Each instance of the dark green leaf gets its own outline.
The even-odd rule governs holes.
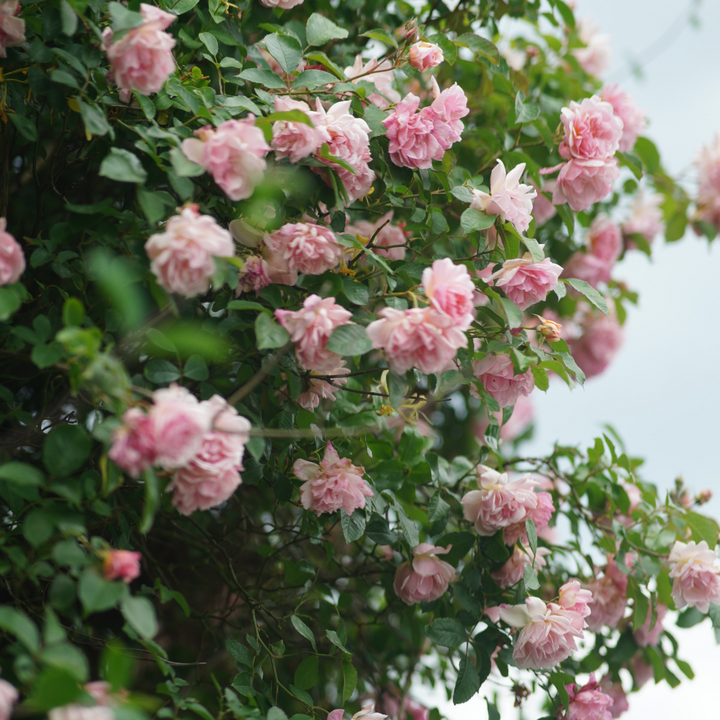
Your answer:
[[[343,677],[343,687],[341,701],[341,705],[343,705],[347,702],[354,691],[357,684],[358,674],[354,666],[350,662],[344,661],[342,663]]]
[[[364,533],[366,525],[366,519],[364,511],[357,509],[349,517],[344,510],[340,510],[341,516],[341,523],[342,529],[346,542],[351,543],[361,538]]]
[[[31,142],[34,142],[38,140],[38,135],[35,123],[30,118],[14,113],[9,115],[11,121],[18,131],[23,137]]]
[[[124,583],[107,581],[93,567],[83,571],[78,588],[78,594],[86,614],[103,611],[115,607],[120,600],[128,595],[128,588]]]
[[[57,476],[64,477],[72,474],[82,467],[90,454],[92,442],[86,431],[82,427],[63,423],[55,427],[46,437],[43,447],[43,463],[50,474]]]
[[[608,315],[608,309],[606,300],[599,292],[585,281],[574,278],[570,278],[566,282],[587,298],[593,305],[606,315]]]
[[[334,39],[343,39],[348,37],[348,31],[340,27],[327,18],[317,13],[313,13],[308,20],[306,26],[306,35],[308,46],[321,46]]]
[[[463,231],[467,234],[487,229],[493,226],[495,222],[495,217],[486,215],[484,212],[474,208],[468,208],[462,213],[460,221]]]
[[[292,624],[299,634],[309,640],[314,650],[317,651],[316,642],[314,635],[312,631],[305,622],[295,615],[290,618]]]
[[[426,635],[435,643],[442,646],[451,648],[459,646],[467,640],[467,633],[462,625],[456,620],[449,618],[442,618],[436,620],[426,628]]]
[[[453,693],[453,704],[457,705],[462,704],[470,700],[478,691],[480,687],[480,681],[475,666],[469,658],[466,656],[461,658],[459,668],[457,679]]]
[[[345,356],[352,356],[361,355],[368,352],[372,349],[372,343],[369,338],[364,327],[356,324],[346,324],[336,328],[330,337],[327,343],[327,349],[340,355]]]
[[[302,59],[302,48],[297,39],[287,35],[281,35],[276,33],[264,37],[264,43],[267,50],[278,62],[285,73],[291,73],[296,70]],[[333,76],[331,82],[336,81]]]
[[[260,84],[269,89],[275,89],[284,88],[285,84],[280,77],[269,69],[255,68],[249,68],[241,72],[238,76],[241,79],[247,80],[254,83]]]
[[[21,486],[40,486],[44,484],[45,477],[41,470],[31,465],[25,463],[13,461],[0,466],[0,479],[8,481]]]
[[[313,687],[319,681],[318,664],[317,656],[312,655],[301,662],[295,671],[294,680],[294,685],[303,690],[307,690]]]
[[[288,342],[290,338],[289,333],[266,313],[262,313],[257,316],[255,323],[256,343],[257,349],[272,349],[282,347]]]
[[[108,155],[101,164],[99,174],[110,179],[122,182],[144,182],[147,178],[147,174],[137,156],[126,150],[113,147]]]
[[[145,597],[127,597],[121,601],[121,611],[125,619],[132,628],[144,639],[151,639],[158,633],[158,626],[154,608],[151,602]]]

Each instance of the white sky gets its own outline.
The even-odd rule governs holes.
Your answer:
[[[695,492],[710,487],[716,494],[706,511],[720,517],[720,481],[714,441],[720,436],[720,414],[714,404],[720,399],[718,312],[720,305],[720,240],[713,246],[689,233],[682,242],[668,245],[656,239],[652,261],[638,252],[623,262],[614,273],[640,293],[640,306],[629,313],[625,345],[605,374],[588,382],[585,388],[571,392],[555,383],[547,394],[533,393],[537,414],[535,440],[525,448],[528,454],[546,453],[557,439],[564,443],[588,445],[608,421],[624,439],[630,454],[647,458],[642,477],[667,490],[680,473]],[[667,171],[676,175],[686,170],[701,146],[709,142],[720,129],[720,47],[716,34],[720,25],[720,1],[705,0],[698,6],[699,29],[686,25],[684,19],[695,4],[687,0],[577,0],[577,17],[590,16],[612,39],[614,63],[605,80],[620,83],[647,112],[652,124],[647,134],[658,144]],[[673,690],[664,682],[657,687],[650,682],[640,693],[630,695],[630,710],[622,716],[623,720],[679,718],[691,713],[703,720],[720,717],[720,683],[718,679],[720,652],[708,623],[675,633],[681,644],[681,657],[691,663],[697,677]],[[459,707],[444,702],[439,706],[450,720],[486,720],[485,700],[479,696]],[[639,58],[644,67],[642,80],[633,78],[628,60]],[[514,720],[520,716],[509,701],[502,707],[502,720]],[[526,720],[534,720],[542,714],[532,702],[526,708]],[[443,698],[437,693],[423,696],[439,704]],[[641,52],[654,45],[653,58]]]

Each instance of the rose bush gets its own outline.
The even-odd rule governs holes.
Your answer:
[[[456,5],[312,0],[158,0],[158,4],[97,0],[0,1],[0,413],[0,549],[0,720],[13,714],[115,720],[186,717],[277,720],[340,717],[438,720],[440,711],[417,701],[422,688],[442,686],[457,705],[475,698],[492,672],[512,679],[518,703],[537,690],[552,718],[618,717],[648,678],[674,686],[692,672],[671,632],[705,620],[720,628],[718,525],[698,511],[709,495],[678,486],[667,498],[641,476],[640,464],[609,431],[588,448],[558,446],[545,458],[521,455],[533,421],[532,394],[602,374],[622,347],[627,306],[638,297],[619,276],[626,253],[646,252],[657,235],[679,241],[688,226],[712,239],[720,226],[720,152],[717,144],[699,154],[697,199],[665,173],[642,111],[625,91],[595,78],[608,64],[608,43],[561,0],[474,0]],[[506,15],[527,32],[506,34]]]

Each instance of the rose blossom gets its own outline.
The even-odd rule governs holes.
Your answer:
[[[339,389],[338,385],[345,385],[347,382],[347,378],[337,377],[333,379],[333,384],[323,379],[314,378],[312,372],[308,380],[308,389],[297,397],[297,401],[300,406],[307,410],[313,410],[319,406],[319,402],[321,398],[335,401],[335,394]],[[340,365],[327,373],[329,375],[344,375],[349,374],[350,370],[346,367],[344,361]]]
[[[492,536],[499,530],[525,522],[530,512],[536,509],[540,503],[540,496],[548,493],[536,493],[535,489],[538,484],[527,472],[517,479],[510,480],[507,473],[501,473],[480,464],[476,469],[478,490],[469,491],[462,497],[463,513],[465,519],[473,523],[478,534],[482,536]]]
[[[372,322],[365,328],[374,348],[384,350],[391,369],[398,374],[403,374],[414,366],[426,374],[439,374],[451,368],[458,349],[467,345],[466,333],[459,329],[450,316],[431,307],[413,308],[403,311],[385,306],[377,313],[381,319]]]
[[[505,544],[510,546],[514,544],[519,540],[527,538],[526,519],[532,519],[537,532],[541,532],[547,527],[555,509],[552,500],[552,496],[546,492],[536,493],[537,502],[534,507],[529,507],[526,516],[523,520],[511,524],[506,527],[503,532],[503,540]]]
[[[613,702],[610,708],[610,713],[612,718],[618,718],[624,712],[628,710],[629,706],[626,694],[620,681],[613,683],[609,675],[605,675],[600,681],[600,686],[605,693],[612,698]]]
[[[326,349],[327,341],[335,329],[350,322],[351,313],[335,303],[334,298],[322,298],[314,293],[305,300],[301,309],[297,311],[276,310],[275,314],[281,324],[290,333],[291,339],[295,344],[296,359],[305,369],[320,372],[328,372],[338,366],[342,360],[339,355]]]
[[[18,282],[26,267],[25,257],[22,248],[12,235],[6,231],[6,218],[0,216],[0,286]]]
[[[182,140],[181,151],[189,160],[203,166],[217,184],[231,200],[236,201],[248,198],[253,194],[256,185],[262,182],[266,165],[264,157],[271,148],[266,142],[262,131],[256,126],[254,117],[250,116],[242,120],[228,120],[222,123],[214,130],[207,126],[195,131],[198,137]]]
[[[423,269],[422,278],[422,285],[426,295],[435,309],[448,315],[454,320],[460,330],[464,331],[469,328],[475,316],[474,303],[475,288],[465,265],[455,265],[448,257],[434,261],[431,267]]]
[[[396,593],[406,604],[410,605],[421,602],[430,602],[436,600],[446,592],[450,583],[456,581],[456,573],[454,568],[446,562],[439,559],[437,555],[446,554],[451,550],[452,544],[444,548],[427,543],[422,543],[413,549],[413,561],[402,563],[397,569],[394,581],[394,589]]]
[[[592,592],[593,601],[590,614],[587,618],[587,626],[594,633],[600,632],[603,626],[614,628],[623,616],[627,603],[626,592],[628,579],[626,575],[621,572],[613,560],[609,559],[602,576],[593,578],[586,583],[586,588]]]
[[[617,224],[604,214],[600,214],[594,219],[587,232],[587,244],[589,252],[596,257],[604,260],[611,264],[617,261],[622,251],[622,238],[620,229]]]
[[[275,97],[274,102],[275,112],[285,112],[293,110],[300,110],[308,117],[312,125],[291,121],[278,121],[273,124],[273,137],[271,143],[276,159],[289,158],[291,163],[296,163],[303,158],[310,156],[320,148],[322,144],[330,141],[330,135],[323,125],[318,126],[318,114],[310,109],[308,105],[304,102],[282,97]]]
[[[19,694],[17,690],[12,684],[5,680],[0,678],[0,720],[10,720],[12,713],[13,705],[19,700]]]
[[[534,262],[528,252],[521,258],[511,259],[504,262],[501,270],[491,276],[496,286],[502,288],[508,298],[523,311],[532,305],[545,299],[547,293],[557,286],[559,277],[563,270],[561,266],[551,262],[548,257],[539,262]]]
[[[401,98],[400,94],[392,88],[394,78],[392,62],[385,60],[378,64],[374,57],[364,64],[361,56],[357,55],[353,65],[345,68],[345,76],[352,82],[356,77],[361,81],[366,81],[374,84],[377,92],[369,95],[367,99],[381,109],[386,109],[390,104],[399,102]]]
[[[601,76],[611,65],[612,55],[610,48],[610,36],[605,34],[597,34],[599,27],[591,22],[589,18],[581,18],[576,25],[579,37],[586,47],[572,50],[573,54],[582,68],[590,75],[597,77]]]
[[[581,322],[583,332],[579,337],[568,341],[569,348],[574,359],[587,378],[591,378],[600,374],[606,369],[622,345],[623,339],[623,333],[622,329],[613,313],[608,317],[599,312],[591,313],[585,315]]]
[[[612,192],[613,183],[620,175],[618,164],[615,158],[596,160],[581,160],[573,159],[563,164],[557,179],[556,187],[553,194],[553,204],[557,205],[567,203],[573,211],[582,211],[587,209],[593,204],[603,199]]]
[[[405,259],[407,238],[401,226],[389,224],[393,218],[393,211],[391,210],[374,223],[365,220],[361,220],[346,226],[345,233],[353,235],[360,235],[365,245],[374,235],[373,251],[390,260],[396,261]]]
[[[556,180],[546,180],[540,189],[536,187],[537,194],[533,201],[532,211],[532,215],[536,223],[536,227],[540,227],[554,217],[557,212],[553,204],[543,193],[552,193],[556,185]]]
[[[406,715],[410,715],[413,720],[429,720],[430,714],[429,709],[407,695],[401,700],[399,696],[395,694],[397,690],[391,692],[384,692],[381,696],[378,703],[378,707],[387,712],[388,716],[400,720],[405,720]]]
[[[196,206],[187,206],[182,209],[180,214],[169,219],[163,232],[152,235],[145,244],[146,253],[152,261],[150,268],[159,283],[165,290],[189,297],[194,297],[207,291],[211,279],[215,271],[215,257],[230,257],[234,255],[235,247],[231,234],[219,226],[213,217],[199,214]]]
[[[152,417],[137,408],[131,408],[125,412],[122,419],[123,424],[112,433],[112,445],[108,455],[113,462],[136,478],[146,469],[154,464],[156,456],[154,423]]]
[[[112,709],[101,705],[89,706],[85,706],[77,704],[70,704],[50,709],[47,714],[48,720],[114,720],[115,715]]]
[[[568,260],[563,269],[562,278],[576,278],[584,281],[596,289],[600,282],[608,283],[610,281],[613,264],[604,259],[591,254],[580,252],[575,252]]]
[[[103,562],[103,575],[106,580],[111,580],[121,579],[124,583],[129,583],[140,575],[140,562],[142,557],[141,553],[132,551],[111,549],[107,553]]]
[[[551,554],[551,549],[539,547],[533,561],[532,555],[526,546],[516,545],[513,554],[504,564],[501,568],[491,573],[492,577],[499,586],[504,589],[519,582],[524,577],[525,565],[533,564],[538,570],[548,565],[544,557]]]
[[[285,10],[290,9],[298,5],[302,4],[305,0],[260,0],[260,2],[263,6],[273,8],[279,8]]]
[[[661,604],[657,604],[656,609],[657,614],[655,623],[651,630],[650,625],[652,618],[652,609],[648,610],[646,619],[642,626],[633,633],[634,638],[637,644],[641,647],[654,646],[658,644],[661,635],[664,631],[662,620],[667,613],[668,608]]]
[[[516,375],[514,369],[511,358],[506,354],[488,355],[481,360],[473,360],[473,373],[493,398],[497,401],[501,408],[513,405],[521,395],[527,396],[533,391],[535,384],[531,371]]]
[[[555,342],[562,338],[562,325],[554,320],[538,316],[540,323],[535,327],[535,331],[549,342]]]
[[[711,144],[702,146],[694,163],[697,169],[698,183],[698,195],[696,201],[695,219],[712,223],[716,228],[720,228],[720,135],[716,134]]]
[[[235,292],[237,296],[243,293],[247,293],[253,291],[257,294],[262,289],[271,283],[270,276],[270,270],[267,262],[260,256],[256,255],[252,255],[245,258],[243,267],[238,272],[238,285]]]
[[[533,198],[537,197],[537,192],[532,186],[523,184],[519,181],[525,169],[525,163],[520,163],[507,174],[503,162],[498,159],[497,164],[491,173],[490,186],[490,194],[473,188],[471,207],[481,210],[490,215],[501,215],[503,219],[510,222],[520,232],[526,231],[530,224],[533,207]]]
[[[607,709],[613,705],[614,700],[601,689],[600,683],[596,682],[594,673],[591,673],[588,683],[579,688],[574,682],[564,687],[568,693],[569,701],[567,712],[558,711],[558,720],[612,720],[611,712]]]
[[[687,543],[676,541],[669,555],[668,561],[673,564],[669,576],[674,579],[672,593],[676,608],[681,609],[686,606],[691,607],[697,607],[700,612],[707,613],[711,604],[720,605],[720,570],[718,566],[716,552],[708,547],[708,543],[704,540],[696,544],[693,540]]]
[[[559,147],[559,154],[567,160],[575,159],[584,161],[606,159],[612,157],[618,149],[623,130],[623,121],[615,115],[611,104],[603,101],[595,94],[591,98],[585,98],[579,103],[573,101],[561,110],[561,119],[565,132],[565,136]]]
[[[363,466],[354,466],[349,458],[340,458],[332,444],[328,440],[323,459],[319,464],[300,459],[296,460],[293,466],[293,474],[304,482],[300,489],[302,506],[307,510],[312,510],[319,515],[343,509],[347,515],[351,515],[357,509],[363,509],[366,504],[366,497],[373,497],[374,493],[363,478],[365,472]]]
[[[15,17],[20,3],[16,0],[5,0],[0,3],[0,58],[7,58],[6,48],[19,46],[26,40],[25,35],[25,20]],[[2,713],[0,713],[0,720],[2,720]]]
[[[441,146],[445,150],[449,149],[453,144],[460,141],[464,126],[460,119],[469,114],[469,110],[467,106],[467,98],[461,87],[456,83],[441,91],[434,75],[431,82],[434,99],[429,108],[424,108],[432,118],[434,127],[433,131]]]
[[[136,90],[139,94],[148,95],[160,91],[168,78],[175,70],[175,63],[172,51],[176,40],[168,33],[164,32],[176,19],[175,15],[163,11],[153,5],[142,3],[139,9],[143,19],[142,25],[130,29],[117,41],[113,43],[113,30],[108,26],[102,32],[103,48],[107,54],[110,65],[109,77],[117,85],[121,92],[121,100],[127,102],[130,98],[130,90]]]
[[[356,713],[352,716],[352,720],[384,720],[389,716],[378,712],[373,712],[373,703],[363,705],[361,710]],[[327,720],[343,720],[344,714],[344,709],[336,709],[328,713]]]
[[[567,610],[575,612],[582,618],[587,618],[591,612],[589,606],[593,601],[593,595],[590,590],[582,588],[579,581],[575,580],[570,580],[562,585],[559,590],[559,597],[558,604]]]
[[[411,65],[421,71],[425,71],[440,64],[444,61],[444,56],[442,51],[439,46],[426,42],[418,42],[410,48],[408,61]]]
[[[638,234],[644,237],[648,243],[652,243],[656,236],[664,231],[663,213],[660,207],[664,200],[664,196],[656,193],[646,193],[642,188],[636,195],[630,210],[630,215],[622,225],[622,231],[628,240],[628,248],[636,247],[630,238],[634,234]]]
[[[537,597],[527,597],[524,605],[509,606],[504,604],[500,606],[500,618],[510,626],[522,629],[515,642],[513,656],[517,669],[550,669],[570,656],[573,650],[577,649],[575,639],[584,637],[582,630],[577,628],[577,615],[554,603],[547,604]]]
[[[318,224],[302,222],[298,223],[286,223],[278,230],[264,238],[264,242],[273,252],[282,256],[286,261],[290,271],[296,271],[308,275],[318,275],[335,268],[341,261],[343,256],[343,247],[339,244],[335,235],[330,228]]]
[[[161,388],[153,392],[153,405],[149,413],[155,431],[155,463],[166,469],[176,469],[186,464],[198,451],[205,435],[210,430],[212,423],[212,417],[204,406],[185,388],[173,384],[168,388]]]
[[[643,133],[647,125],[646,113],[637,107],[631,95],[620,89],[618,85],[609,85],[602,88],[600,96],[602,100],[611,104],[615,114],[623,123],[623,132],[619,147],[620,152],[628,152],[632,150],[638,137]]]

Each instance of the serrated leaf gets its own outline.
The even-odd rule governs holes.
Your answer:
[[[303,88],[313,89],[331,83],[337,82],[338,78],[328,72],[316,69],[301,71],[293,82],[292,89]]]
[[[368,352],[372,349],[372,343],[369,338],[364,327],[356,324],[346,324],[336,328],[328,340],[326,347],[330,351],[342,356],[352,356],[361,355]]]
[[[306,26],[306,35],[308,46],[321,46],[334,39],[343,39],[348,37],[348,31],[340,27],[327,18],[317,13],[313,13],[308,20]]]
[[[414,548],[419,544],[419,529],[415,521],[411,520],[399,504],[396,505],[396,509],[402,530],[405,537],[410,546]]]
[[[608,314],[608,309],[606,300],[599,292],[585,281],[575,278],[571,278],[566,281],[569,284],[588,299],[592,304],[607,316]]]
[[[147,174],[140,161],[133,153],[123,149],[113,147],[107,157],[102,161],[99,172],[100,175],[121,182],[133,182],[137,183],[144,182],[147,178]]]
[[[522,324],[523,315],[521,310],[507,298],[500,298],[500,301],[503,307],[510,329],[514,329],[520,327]]]
[[[388,33],[382,29],[377,28],[361,34],[360,37],[368,37],[379,41],[395,48],[398,47],[397,41]]]
[[[264,37],[264,43],[267,50],[278,62],[285,73],[292,73],[298,66],[302,58],[302,48],[298,40],[290,36],[275,33]]]
[[[467,640],[467,633],[464,628],[458,621],[451,618],[442,618],[436,620],[427,627],[425,631],[428,638],[435,643],[444,647],[452,648],[457,647]]]
[[[334,645],[344,652],[344,653],[351,654],[349,650],[345,646],[336,632],[332,630],[326,630],[326,635],[332,644]]]
[[[495,224],[495,216],[490,216],[475,208],[468,208],[462,213],[460,221],[463,231],[467,234],[487,229],[491,227]]]
[[[361,538],[365,532],[366,522],[365,512],[357,508],[350,516],[343,510],[340,511],[341,515],[341,525],[344,537],[347,543],[353,542]]]
[[[346,661],[342,661],[343,679],[343,688],[342,692],[341,705],[344,705],[353,693],[357,684],[358,675],[357,671],[352,664]]]
[[[456,198],[462,202],[468,204],[472,203],[473,196],[472,189],[465,186],[459,185],[452,188],[450,192]]]
[[[530,253],[533,262],[540,262],[545,258],[544,253],[542,248],[539,243],[535,240],[531,238],[523,238],[523,242],[527,248]]]
[[[262,85],[267,88],[274,89],[284,88],[285,84],[280,77],[269,69],[259,68],[249,68],[241,72],[238,76],[238,78]]]
[[[457,705],[462,704],[470,700],[478,691],[480,687],[480,681],[475,666],[468,657],[463,657],[460,661],[458,674],[453,694],[453,704]]]
[[[306,623],[294,614],[290,619],[293,626],[297,631],[300,634],[308,640],[309,640],[314,650],[317,652],[316,640],[312,631]]]
[[[532,518],[527,518],[525,524],[528,541],[534,557],[537,553],[538,545],[537,534],[535,524]]]
[[[436,492],[431,498],[428,505],[428,519],[432,522],[443,519],[447,514],[449,512],[450,506],[441,496],[440,492]]]
[[[462,35],[455,40],[455,44],[467,47],[474,53],[478,53],[490,60],[493,64],[497,65],[501,56],[496,46],[490,41],[485,38],[472,33],[468,33]]]
[[[319,681],[318,664],[317,656],[312,655],[301,662],[295,671],[294,680],[294,685],[303,690],[307,690],[313,687]]]

